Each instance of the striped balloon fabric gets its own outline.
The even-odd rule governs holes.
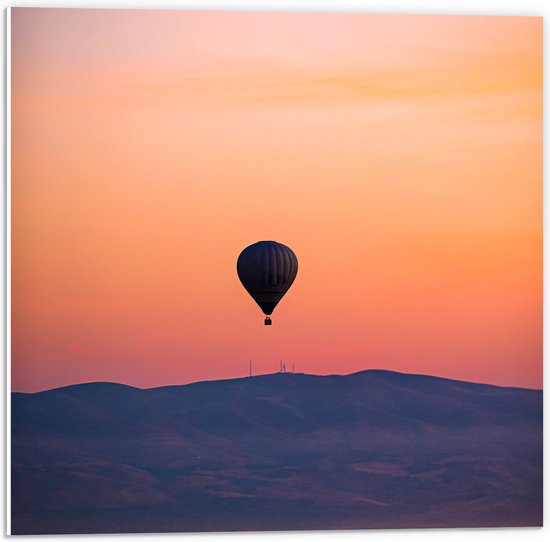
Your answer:
[[[237,272],[240,280],[244,287],[266,315],[271,315],[276,306],[288,290],[296,278],[298,267],[298,261],[294,252],[286,245],[273,241],[260,241],[245,248],[238,257],[237,264]]]

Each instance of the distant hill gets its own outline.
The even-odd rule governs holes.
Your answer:
[[[484,385],[421,375],[372,370],[348,375],[321,376],[283,373],[148,389],[109,383],[80,384],[32,394],[12,393],[12,530],[14,534],[394,528],[441,527],[533,526],[542,525],[542,391]]]

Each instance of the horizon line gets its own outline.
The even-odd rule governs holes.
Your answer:
[[[411,373],[393,370],[376,368],[371,368],[344,374],[340,373],[321,374],[300,372],[280,371],[276,371],[272,373],[266,373],[226,378],[200,380],[177,384],[165,384],[157,386],[145,387],[141,387],[121,382],[100,380],[94,381],[86,381],[33,391],[25,391],[11,390],[10,393],[14,393],[30,395],[72,387],[96,384],[110,384],[128,387],[139,390],[150,390],[169,387],[183,387],[196,384],[212,382],[221,382],[235,380],[244,380],[262,377],[278,375],[301,376],[310,376],[323,378],[328,377],[347,377],[360,374],[360,373],[379,372],[431,378],[469,384],[489,386],[501,388],[516,389],[543,392],[543,387],[539,388],[494,384],[486,382],[482,382],[466,380],[422,373]]]

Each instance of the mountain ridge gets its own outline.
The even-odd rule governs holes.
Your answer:
[[[12,393],[12,529],[15,534],[41,534],[377,528],[531,526],[542,524],[542,391],[498,386],[380,370],[369,370],[347,375],[314,375],[281,373],[142,389],[115,383],[86,383],[30,394]]]
[[[386,376],[395,377],[400,376],[421,378],[447,382],[478,386],[485,386],[497,388],[513,389],[538,392],[542,393],[543,389],[523,387],[519,386],[507,386],[481,382],[467,381],[458,379],[420,373],[410,373],[381,369],[367,369],[346,374],[330,374],[322,375],[311,373],[295,372],[282,372],[266,373],[249,376],[236,377],[221,379],[202,380],[181,384],[170,384],[143,388],[119,382],[105,381],[95,381],[83,382],[61,386],[33,392],[13,391],[12,394],[33,395],[72,389],[89,386],[118,386],[122,388],[129,388],[142,391],[151,390],[158,390],[168,388],[183,388],[189,386],[200,385],[210,383],[216,383],[254,380],[260,378],[284,376],[282,377],[295,376],[322,378],[329,378],[340,377],[345,378],[363,376]]]

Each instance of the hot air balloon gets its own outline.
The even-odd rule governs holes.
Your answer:
[[[270,316],[277,305],[295,280],[298,269],[298,261],[296,256],[290,248],[280,243],[273,241],[260,241],[245,248],[240,254],[237,261],[237,272],[240,280],[244,287],[266,315],[264,325],[272,325]]]

